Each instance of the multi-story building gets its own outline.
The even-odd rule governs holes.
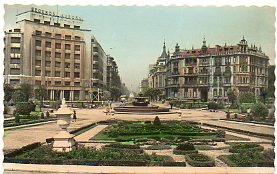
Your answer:
[[[107,87],[110,87],[116,84],[113,83],[115,83],[114,81],[117,77],[118,75],[119,77],[118,72],[118,67],[116,62],[113,57],[112,58],[109,54],[108,56],[107,63]]]
[[[106,81],[106,55],[101,46],[91,34],[91,30],[82,28],[83,21],[80,17],[67,15],[59,15],[52,12],[34,8],[30,10],[17,15],[16,27],[5,32],[5,68],[4,72],[5,78],[5,82],[16,86],[21,83],[28,83],[32,85],[43,85],[47,88],[48,99],[56,99],[64,98],[67,100],[81,100],[92,97],[89,92],[93,88],[102,88]]]
[[[101,90],[102,91],[103,91],[106,85],[107,79],[107,56],[105,52],[98,41],[97,41],[95,37],[93,37],[91,38],[92,50],[92,71],[93,85],[92,83],[93,88],[96,88]]]
[[[161,97],[165,97],[166,93],[165,92],[166,82],[165,84],[166,76],[166,61],[169,56],[169,51],[167,54],[166,52],[166,48],[165,41],[163,45],[163,50],[161,56],[158,57],[156,63],[157,64],[151,65],[149,66],[150,70],[148,77],[149,85],[149,87],[159,89],[162,93]]]
[[[148,78],[145,78],[141,81],[140,86],[140,92],[143,92],[145,89],[149,88],[149,83]]]
[[[262,52],[261,47],[259,49],[254,45],[248,45],[247,41],[243,38],[237,45],[223,46],[216,45],[215,47],[211,48],[207,47],[205,39],[204,40],[201,49],[181,50],[178,44],[175,47],[175,51],[166,61],[166,68],[167,72],[166,77],[166,94],[168,98],[176,98],[188,100],[198,100],[200,99],[204,101],[211,100],[227,100],[227,91],[230,89],[236,89],[240,93],[252,92],[258,95],[268,87],[268,64],[269,58]]]

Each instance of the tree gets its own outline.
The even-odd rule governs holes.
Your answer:
[[[18,90],[17,89],[13,96],[15,102],[19,103],[20,102],[28,102],[30,98],[32,95],[32,89],[31,85],[27,84],[21,84]]]
[[[241,95],[240,94],[239,101],[240,99],[240,103],[255,103],[256,102],[256,98],[254,93],[245,93]]]
[[[235,89],[229,89],[227,92],[227,94],[228,98],[232,105],[234,105],[236,103],[237,99],[237,95],[235,91]]]
[[[151,98],[149,99],[151,100],[158,99],[158,96],[162,94],[161,90],[153,88],[147,88],[142,91],[143,96]]]
[[[270,65],[268,68],[268,75],[269,73],[268,80],[268,97],[270,97],[274,98],[275,86],[274,84],[275,80],[276,77],[275,76],[274,70],[275,72],[275,65]]]
[[[40,101],[40,112],[41,110],[41,109],[43,105],[43,101],[46,94],[46,88],[44,86],[40,85],[35,89],[35,95],[36,99]]]
[[[119,98],[122,94],[120,88],[119,88],[115,86],[112,86],[107,89],[110,93],[111,94],[111,98],[116,101],[116,100],[120,99]]]
[[[8,102],[13,98],[14,91],[14,88],[9,84],[5,84],[4,87],[4,99],[7,103]]]

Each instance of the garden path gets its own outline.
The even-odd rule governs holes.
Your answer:
[[[97,125],[97,126],[79,135],[75,137],[75,140],[79,142],[84,142],[88,141],[97,134],[101,131],[105,129],[108,125]]]

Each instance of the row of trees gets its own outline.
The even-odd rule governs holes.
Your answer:
[[[157,100],[161,97],[162,93],[162,91],[158,89],[154,88],[146,88],[142,91],[142,95],[146,97],[149,97],[150,100]]]

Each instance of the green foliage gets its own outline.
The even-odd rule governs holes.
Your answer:
[[[28,102],[30,98],[32,95],[32,89],[31,85],[27,84],[21,84],[18,90],[16,90],[13,96],[13,100],[17,103],[20,102]]]
[[[252,106],[251,110],[252,114],[255,119],[263,119],[263,120],[267,117],[269,112],[268,109],[263,103],[260,102],[256,103],[256,104]]]
[[[122,94],[122,92],[120,88],[121,87],[116,86],[112,86],[107,89],[110,93],[111,97],[112,100],[117,101]]]
[[[242,113],[247,113],[247,110],[252,108],[254,104],[255,106],[255,103],[241,103],[239,107],[240,107],[241,114]]]
[[[143,90],[142,93],[143,96],[151,98],[149,99],[151,100],[159,99],[157,98],[162,94],[161,90],[154,88],[147,88]]]
[[[227,95],[229,100],[232,104],[233,105],[237,100],[237,94],[235,90],[236,89],[230,89],[227,91]]]
[[[35,110],[35,106],[33,102],[20,102],[22,103],[17,102],[16,106],[16,110],[18,114],[23,115],[28,115],[32,112],[30,111],[33,111]]]
[[[224,106],[221,104],[219,104],[215,102],[209,102],[207,106],[209,110],[210,109],[214,109],[215,110],[220,109]]]
[[[19,113],[15,113],[14,118],[15,118],[15,122],[18,123],[20,122],[20,117]]]
[[[195,150],[195,148],[193,144],[189,142],[184,143],[180,144],[176,147],[176,150],[180,150],[184,151]]]
[[[4,101],[9,102],[13,97],[14,92],[14,88],[9,84],[4,84]]]
[[[256,143],[237,143],[235,144],[230,144],[230,146],[229,151],[233,153],[238,153],[246,151],[262,151],[263,149],[263,147]]]
[[[203,154],[189,154],[185,156],[186,158],[186,162],[192,166],[195,167],[212,167],[216,164],[215,163],[214,159],[210,158],[210,157]]]
[[[275,69],[275,65],[270,65],[268,68],[268,75],[269,73],[268,80],[268,97],[270,97],[274,98],[275,96],[274,97],[275,87],[274,83],[275,81],[275,77],[276,79],[275,75],[275,71],[274,73]]]
[[[49,102],[50,108],[58,109],[60,106],[60,101],[51,101]]]
[[[44,86],[40,85],[35,89],[35,98],[40,101],[39,108],[40,106],[40,110],[43,106],[43,101],[46,94],[46,88]]]
[[[161,122],[158,116],[156,116],[153,123],[154,126],[157,127],[161,126]]]
[[[243,93],[245,94],[241,94],[239,97],[240,104],[241,103],[255,103],[256,102],[256,98],[254,93]]]

